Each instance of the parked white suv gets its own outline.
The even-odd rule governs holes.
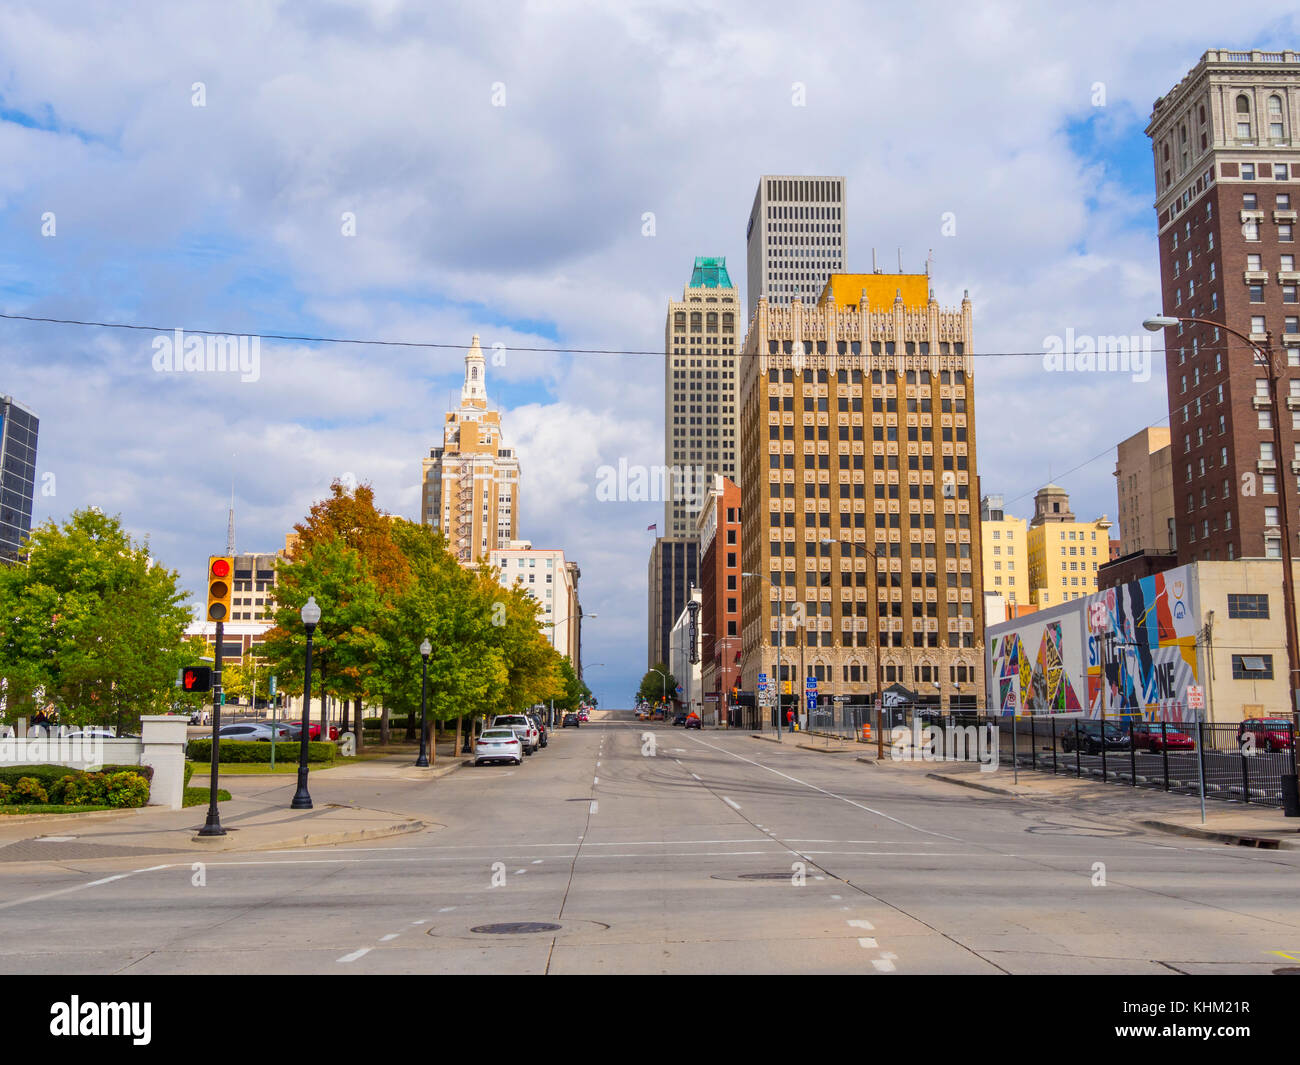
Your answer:
[[[520,714],[494,716],[491,727],[496,728],[506,727],[511,728],[519,739],[526,755],[530,755],[538,749],[540,744],[540,735],[535,725],[526,715]]]

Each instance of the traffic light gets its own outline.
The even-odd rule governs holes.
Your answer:
[[[182,670],[181,687],[186,693],[197,692],[210,692],[212,687],[212,669],[208,667],[187,667]]]
[[[207,579],[207,604],[205,620],[215,622],[224,622],[230,618],[232,587],[233,557],[214,556],[209,559]]]

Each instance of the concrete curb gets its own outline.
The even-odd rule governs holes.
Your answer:
[[[382,827],[310,833],[300,836],[241,846],[239,840],[228,835],[223,837],[191,837],[192,842],[201,844],[200,850],[252,852],[288,848],[321,846],[370,840],[421,831],[429,827],[431,823],[417,820],[411,820]]]
[[[837,748],[821,747],[810,744],[802,744],[795,744],[800,749],[824,753],[834,754],[843,753],[853,753],[853,748]]]
[[[872,765],[877,764],[877,759],[874,757],[869,757],[861,755],[858,755],[855,760],[862,763]]]
[[[66,823],[71,819],[93,819],[97,820],[121,818],[152,810],[166,809],[165,805],[159,805],[125,809],[90,811],[79,813],[31,814],[23,815],[0,816],[0,828],[9,825],[17,825],[50,821],[60,821]]]
[[[962,777],[951,776],[939,773],[926,773],[927,778],[936,780],[989,793],[1020,798],[1033,796],[1028,792],[1012,790],[979,783]]]
[[[1294,840],[1280,839],[1268,836],[1237,832],[1226,832],[1154,819],[1137,819],[1137,824],[1175,835],[1241,846],[1269,849],[1300,850],[1300,839]]]

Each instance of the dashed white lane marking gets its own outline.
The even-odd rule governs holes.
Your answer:
[[[412,924],[417,926],[422,924],[427,923],[427,919],[420,919],[412,922]]]
[[[439,909],[438,912],[441,913],[449,912],[455,909],[455,906],[446,906]]]
[[[850,920],[847,922],[850,927],[860,928],[868,930],[874,930],[874,926],[870,921],[859,919],[857,920]],[[833,896],[833,898],[837,898],[840,896]]]
[[[700,781],[701,779],[697,774],[693,773],[690,774],[696,781]]]
[[[590,807],[590,813],[593,815],[598,812],[598,801],[592,801]]]
[[[593,782],[594,785],[598,785],[599,781],[599,777],[597,776],[598,777],[594,777]]]
[[[340,963],[349,963],[357,960],[366,954],[370,952],[372,948],[363,948],[336,959]]]
[[[380,937],[380,942],[390,941],[399,937],[399,933],[391,933]]]
[[[524,868],[516,870],[514,875],[521,875],[526,873],[528,871]]]
[[[859,946],[865,949],[878,949],[878,944],[876,939],[868,937],[858,937]]]
[[[728,797],[723,796],[724,801],[734,809],[738,810],[741,808],[740,805]]]
[[[834,901],[838,901],[842,899],[842,896],[833,894],[829,897]]]
[[[530,864],[541,864],[543,863],[543,859],[536,859]]]
[[[872,965],[877,971],[886,972],[890,972],[895,971],[895,967],[894,962],[888,959],[879,958],[872,960]]]

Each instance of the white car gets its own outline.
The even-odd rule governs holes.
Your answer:
[[[488,728],[480,734],[476,742],[473,761],[476,766],[489,762],[506,761],[516,765],[521,765],[524,751],[523,746],[512,728]]]
[[[525,755],[530,755],[538,749],[540,744],[540,735],[534,723],[525,714],[514,714],[510,715],[499,715],[493,718],[491,729],[506,728],[512,729],[522,744]]]

